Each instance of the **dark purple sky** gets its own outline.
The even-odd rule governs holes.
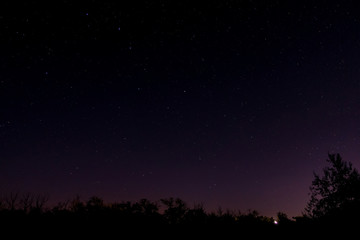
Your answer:
[[[47,5],[39,4],[35,1],[24,1],[16,6],[2,5],[0,15],[0,189],[2,195],[12,191],[42,193],[48,193],[53,202],[68,200],[78,194],[85,200],[94,194],[108,201],[135,201],[145,197],[154,201],[168,197],[179,197],[190,204],[203,202],[209,212],[220,206],[224,209],[257,210],[264,215],[273,216],[280,210],[292,216],[301,214],[309,198],[308,194],[314,171],[320,173],[328,153],[340,153],[344,160],[352,162],[356,168],[360,168],[360,11],[354,1],[315,1],[311,3],[302,1],[208,1],[201,4],[190,1],[142,1],[135,3],[94,1],[84,4],[61,1]]]

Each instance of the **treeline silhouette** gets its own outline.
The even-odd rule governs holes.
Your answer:
[[[75,231],[84,233],[103,232],[130,233],[134,236],[153,233],[160,234],[170,229],[179,235],[184,234],[184,229],[195,229],[210,236],[214,234],[238,234],[251,233],[260,236],[275,234],[279,237],[282,233],[285,237],[291,232],[296,232],[305,236],[307,232],[328,232],[329,226],[332,231],[342,229],[355,229],[360,223],[360,175],[351,163],[343,161],[339,154],[329,154],[327,161],[330,166],[324,168],[322,176],[314,173],[314,179],[310,187],[310,199],[301,216],[290,218],[283,212],[279,212],[275,218],[260,215],[256,210],[249,210],[245,212],[219,209],[210,213],[205,211],[203,204],[195,204],[191,206],[181,199],[171,197],[153,201],[144,198],[134,202],[128,201],[107,203],[97,195],[83,201],[78,195],[72,199],[61,202],[52,207],[48,207],[49,196],[45,194],[19,193],[11,193],[3,195],[0,199],[0,228],[16,228],[29,231],[40,232],[45,229],[55,232]]]
[[[170,225],[205,224],[248,225],[253,224],[274,226],[275,219],[271,217],[261,216],[256,210],[249,210],[243,213],[239,211],[222,210],[220,207],[215,212],[207,213],[202,204],[195,204],[190,208],[186,202],[179,198],[165,198],[155,202],[144,198],[134,202],[129,201],[106,203],[101,197],[94,196],[85,201],[81,200],[79,196],[67,201],[61,202],[52,207],[48,207],[46,203],[50,200],[47,194],[40,194],[37,195],[29,193],[22,194],[18,193],[11,193],[0,198],[0,218],[8,220],[15,219],[18,221],[21,219],[43,219],[50,220],[59,218],[68,220],[73,219],[84,221],[107,221],[107,219],[123,224],[151,224]],[[280,218],[276,222],[280,224],[284,221],[290,221],[287,217],[285,213],[279,213]]]
[[[295,220],[290,220],[285,213],[279,213],[277,218],[263,216],[253,209],[243,212],[235,210],[224,210],[220,208],[212,212],[206,212],[202,204],[195,204],[190,207],[186,202],[179,198],[167,198],[154,201],[143,199],[133,202],[127,201],[106,203],[101,198],[94,196],[86,200],[82,200],[78,197],[57,204],[51,207],[47,207],[48,195],[40,195],[29,194],[11,193],[1,198],[0,221],[0,227],[20,229],[24,233],[32,232],[32,234],[44,231],[63,233],[73,233],[90,236],[101,233],[112,234],[132,234],[139,237],[150,236],[158,236],[167,232],[174,233],[178,236],[186,237],[190,234],[194,234],[200,237],[210,237],[214,236],[223,237],[230,237],[234,234],[247,234],[251,232],[258,236],[272,234],[280,231],[289,230],[297,226]]]

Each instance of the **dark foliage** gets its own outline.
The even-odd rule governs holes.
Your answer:
[[[306,214],[310,217],[319,221],[340,224],[340,223],[350,225],[348,224],[359,223],[358,216],[360,216],[360,176],[357,170],[353,167],[351,163],[343,161],[339,154],[329,154],[327,161],[331,166],[323,168],[323,176],[320,176],[314,173],[314,179],[310,188],[311,196],[306,208]]]
[[[32,235],[50,237],[56,236],[60,237],[77,236],[83,238],[87,237],[116,238],[127,236],[135,238],[154,236],[158,238],[173,239],[219,237],[223,239],[230,238],[239,238],[250,235],[252,238],[267,237],[287,238],[292,237],[334,237],[338,232],[344,237],[347,233],[351,234],[360,222],[358,218],[360,214],[360,175],[351,163],[344,162],[339,154],[334,155],[329,154],[330,167],[324,168],[324,173],[322,177],[316,174],[311,186],[311,197],[306,209],[306,214],[290,219],[284,212],[279,212],[276,219],[262,216],[256,211],[249,211],[245,213],[238,211],[224,211],[220,208],[215,212],[207,213],[202,204],[196,204],[192,207],[179,198],[165,198],[155,202],[145,199],[134,202],[126,201],[122,202],[106,203],[100,197],[94,196],[86,201],[81,200],[79,196],[51,207],[47,207],[48,195],[40,195],[12,193],[0,198],[0,227],[3,232],[9,231],[14,238]],[[53,235],[48,235],[49,231]]]
[[[126,236],[131,236],[135,238],[154,236],[158,238],[174,239],[195,238],[212,238],[217,237],[223,239],[236,237],[240,238],[244,236],[263,237],[275,236],[287,238],[289,232],[294,231],[304,234],[304,229],[311,229],[313,221],[309,218],[299,217],[295,221],[287,218],[286,214],[282,213],[278,214],[277,224],[273,223],[275,219],[259,215],[258,211],[250,211],[243,213],[239,211],[224,211],[220,209],[216,212],[207,213],[202,204],[196,204],[192,207],[179,198],[171,198],[161,199],[157,202],[153,202],[147,199],[141,199],[135,202],[126,201],[122,202],[106,203],[100,198],[95,196],[83,202],[77,195],[74,199],[59,203],[52,207],[46,207],[47,196],[13,193],[0,199],[0,227],[5,231],[10,231],[15,237],[32,236],[42,236],[47,237],[52,236],[63,237],[74,236],[83,237],[119,238]],[[39,199],[40,203],[36,204],[36,199]]]
[[[222,236],[235,232],[239,234],[251,231],[256,228],[260,228],[267,231],[275,231],[279,227],[274,224],[274,220],[265,216],[261,216],[255,211],[250,211],[245,214],[228,211],[215,213],[207,213],[202,204],[196,204],[191,208],[182,200],[178,198],[172,198],[162,199],[158,202],[153,202],[147,199],[141,199],[136,202],[105,203],[101,198],[95,196],[83,202],[78,196],[71,200],[65,202],[61,202],[50,208],[45,205],[46,196],[26,194],[22,195],[13,192],[6,197],[1,198],[0,205],[0,226],[9,229],[13,227],[22,229],[23,233],[31,231],[39,232],[48,231],[62,233],[72,231],[80,233],[93,234],[105,233],[130,234],[134,236],[141,236],[151,234],[164,234],[168,231],[184,237],[194,234],[209,235],[214,236],[218,234]]]

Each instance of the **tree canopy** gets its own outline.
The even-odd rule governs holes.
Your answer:
[[[311,196],[305,210],[307,215],[314,218],[335,217],[343,216],[347,218],[358,215],[360,212],[360,177],[359,173],[350,162],[343,161],[340,154],[328,154],[327,162],[331,165],[324,168],[322,177],[315,173],[314,174],[314,179],[310,188]]]

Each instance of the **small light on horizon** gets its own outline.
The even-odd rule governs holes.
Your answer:
[[[278,221],[274,220],[274,224],[277,225],[278,223]]]

